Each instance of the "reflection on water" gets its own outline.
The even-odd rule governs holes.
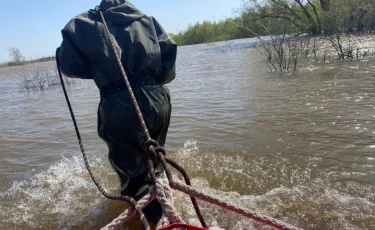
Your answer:
[[[252,40],[240,40],[209,45],[200,45],[179,47],[176,80],[169,85],[172,94],[173,112],[167,143],[168,154],[183,165],[192,177],[194,185],[207,192],[306,229],[375,229],[375,153],[375,119],[374,74],[375,66],[372,61],[333,63],[329,64],[313,62],[300,63],[301,70],[289,76],[268,73],[261,56],[251,48]],[[124,209],[123,204],[107,201],[98,192],[88,176],[83,164],[68,111],[60,88],[51,88],[46,91],[25,93],[17,90],[17,77],[8,73],[1,78],[0,99],[2,114],[0,148],[1,198],[0,225],[8,229],[70,229],[74,226],[81,228],[97,228],[106,224]],[[107,162],[106,147],[96,134],[96,111],[98,100],[98,91],[92,81],[81,80],[68,89],[87,151],[96,173],[105,187],[118,191],[117,179]],[[217,223],[220,227],[228,229],[258,229],[262,227],[238,216],[202,203],[208,223]],[[178,208],[188,222],[197,222],[187,196],[175,193]],[[133,222],[132,229],[138,224]]]

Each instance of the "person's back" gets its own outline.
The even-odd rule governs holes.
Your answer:
[[[63,41],[59,49],[58,56],[62,72],[67,76],[85,79],[93,79],[99,88],[101,99],[98,110],[98,134],[107,144],[109,148],[109,159],[113,167],[119,175],[123,189],[121,193],[139,199],[150,190],[145,150],[144,146],[146,139],[122,77],[117,61],[99,13],[95,10],[91,10],[73,18],[62,30]],[[164,86],[175,78],[175,65],[177,46],[155,19],[144,14],[130,3],[124,0],[103,0],[100,5],[110,32],[113,36],[116,49],[119,55],[152,138],[156,140],[162,147],[165,143],[170,119],[171,107],[169,90]],[[152,212],[161,211],[159,207],[154,201]],[[160,173],[162,169],[160,165],[156,168]],[[157,221],[158,215],[150,217]]]

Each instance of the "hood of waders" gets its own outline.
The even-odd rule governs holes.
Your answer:
[[[100,4],[100,8],[103,12],[105,19],[116,24],[128,24],[133,22],[145,16],[145,14],[138,9],[128,1],[124,0],[102,0]],[[94,9],[93,11],[91,12],[96,13]]]
[[[101,10],[107,23],[110,34],[113,36],[113,42],[118,55],[129,79],[141,82],[145,76],[152,77],[156,84],[167,84],[175,78],[175,63],[177,51],[177,47],[175,43],[155,18],[146,15],[128,1],[122,0],[103,0],[100,5]],[[59,59],[62,72],[67,76],[85,79],[94,79],[99,89],[115,82],[123,80],[116,56],[111,45],[99,12],[94,8],[72,18],[62,30],[63,41],[60,47]]]

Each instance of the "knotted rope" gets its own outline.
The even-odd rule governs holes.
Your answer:
[[[160,228],[171,223],[183,222],[181,217],[177,214],[173,204],[173,200],[172,193],[170,188],[176,189],[189,195],[193,203],[194,207],[203,227],[207,227],[205,223],[195,200],[195,197],[206,201],[210,203],[242,215],[246,217],[273,227],[278,229],[287,230],[296,230],[300,229],[275,219],[252,211],[250,211],[242,208],[206,194],[199,191],[190,186],[190,181],[186,173],[181,166],[169,159],[165,158],[165,150],[154,140],[152,140],[135,97],[116,49],[102,12],[97,6],[96,10],[100,14],[107,36],[112,47],[122,75],[125,82],[145,135],[147,137],[146,148],[149,158],[148,162],[149,172],[154,182],[154,188],[152,193],[148,194],[137,203],[133,198],[119,195],[114,195],[109,193],[99,184],[94,176],[88,163],[76,122],[74,116],[65,88],[60,68],[58,57],[58,51],[57,49],[56,59],[60,78],[67,103],[70,111],[85,164],[93,181],[102,194],[109,199],[121,200],[130,203],[133,207],[127,210],[103,229],[115,229],[123,224],[135,214],[134,209],[139,216],[144,230],[149,230],[150,228],[144,215],[141,209],[154,199],[156,195],[162,207],[163,211],[162,217],[156,228]],[[185,179],[187,186],[173,180],[172,175],[168,168],[167,162],[181,172]],[[155,175],[154,163],[161,162],[165,170],[166,178],[164,175],[158,178]]]
[[[169,185],[167,177],[163,174],[157,178],[156,185],[151,192],[145,195],[142,199],[138,201],[138,205],[142,207],[142,209],[148,205],[153,199],[157,197],[162,207],[163,213],[162,217],[157,226],[157,229],[164,226],[169,225],[171,220],[174,224],[174,222],[183,223],[182,219],[177,213],[173,204],[173,200],[172,191]],[[104,230],[112,230],[120,228],[123,224],[133,217],[136,213],[134,208],[130,207],[121,214],[110,223],[101,229]]]
[[[163,221],[167,224],[174,223],[185,223],[182,219],[177,213],[176,209],[174,207],[174,200],[172,195],[172,191],[169,185],[168,178],[167,178],[164,173],[163,176],[159,176],[157,180],[156,187],[157,194],[157,198],[161,205],[162,206],[163,214],[167,219],[169,221]]]
[[[157,180],[154,167],[154,163],[158,161],[157,158],[157,154],[161,153],[165,155],[165,151],[156,141],[152,139],[150,135],[141,111],[139,107],[131,86],[130,84],[124,68],[122,64],[118,53],[115,47],[114,41],[111,35],[107,25],[106,21],[102,12],[99,7],[96,7],[96,11],[99,12],[101,18],[109,41],[114,53],[124,81],[127,89],[130,95],[135,110],[138,116],[140,124],[147,139],[145,144],[147,153],[149,154],[148,165],[151,176],[157,188],[156,189],[157,194],[164,190],[158,190],[157,184]],[[200,212],[199,208],[195,202],[193,202],[196,211],[203,226],[207,226],[206,225]],[[173,223],[173,221],[179,219],[175,216],[171,213],[167,214],[167,218],[171,217],[170,222]],[[166,171],[168,179],[170,179],[170,172]],[[193,197],[190,198],[195,201]],[[167,205],[167,203],[164,204]]]
[[[258,212],[249,210],[216,197],[197,190],[191,186],[188,186],[181,183],[173,180],[168,180],[163,173],[163,175],[157,179],[157,189],[159,192],[158,199],[163,209],[163,216],[157,225],[157,229],[164,227],[172,223],[183,223],[181,217],[176,214],[176,210],[173,206],[173,198],[171,194],[171,188],[182,192],[196,198],[207,202],[222,208],[229,211],[239,214],[245,217],[272,227],[276,229],[283,230],[302,230],[299,228],[291,225],[284,222],[260,213]],[[106,230],[113,229],[115,228],[108,228],[108,226],[120,226],[126,222],[130,218],[128,209],[122,214],[103,229]],[[142,202],[144,198],[149,199],[149,193],[139,202]]]

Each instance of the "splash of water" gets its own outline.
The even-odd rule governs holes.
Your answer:
[[[317,173],[313,163],[303,168],[293,165],[288,157],[277,155],[267,157],[254,155],[246,151],[239,151],[235,149],[229,154],[218,149],[213,151],[200,149],[196,140],[188,140],[176,153],[172,153],[171,157],[177,160],[188,172],[192,177],[193,186],[207,193],[248,209],[263,213],[300,227],[308,229],[360,229],[374,222],[375,199],[354,193],[367,189],[355,182],[345,184],[346,189],[342,191],[343,182],[336,186],[328,182],[335,174]],[[0,194],[2,207],[0,213],[2,217],[0,225],[8,228],[47,229],[71,229],[78,226],[91,228],[104,226],[127,207],[114,202],[106,201],[97,190],[88,175],[82,160],[76,156],[69,159],[65,158],[52,166],[44,172],[33,174],[22,181],[15,181],[7,191]],[[213,227],[218,227],[228,229],[261,229],[265,227],[222,209],[200,201],[203,213],[208,223]],[[106,160],[102,157],[97,157],[90,161],[104,186],[118,192],[118,184],[116,176],[106,165]],[[189,198],[180,192],[174,191],[175,205],[185,220],[189,223],[199,225]],[[273,178],[274,173],[280,174],[277,179]],[[123,227],[127,230],[135,227]],[[354,191],[352,194],[343,191]],[[13,204],[14,199],[19,202]],[[372,194],[368,191],[364,194]]]

